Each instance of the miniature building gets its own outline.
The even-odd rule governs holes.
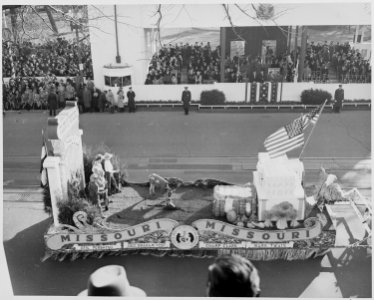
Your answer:
[[[259,153],[258,157],[257,170],[253,172],[253,182],[257,192],[258,208],[258,217],[259,221],[263,221],[265,212],[271,210],[274,206],[286,201],[290,203],[297,212],[297,220],[303,220],[305,213],[305,192],[302,186],[304,167],[302,162],[298,159],[290,159],[285,155],[275,159],[270,159],[268,153]]]

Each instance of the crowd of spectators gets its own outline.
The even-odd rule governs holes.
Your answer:
[[[371,82],[371,67],[369,61],[364,59],[358,49],[353,49],[349,43],[336,43],[332,42],[316,43],[312,42],[307,44],[307,53],[305,61],[305,66],[303,74],[303,80],[313,80],[317,77],[323,82],[329,80],[332,74],[340,82]]]
[[[221,59],[220,46],[213,49],[208,41],[207,44],[195,42],[195,44],[185,43],[164,45],[151,59],[145,84],[196,84],[220,82]],[[243,82],[248,80],[249,82],[280,81],[284,76],[284,81],[291,81],[293,66],[289,55],[277,56],[273,54],[262,60],[261,57],[241,56],[227,56],[224,63],[224,82]],[[280,68],[279,74],[268,74],[268,68]]]
[[[308,42],[303,74],[298,75],[297,62],[300,52],[300,46],[296,50],[288,51],[280,55],[267,50],[265,57],[257,56],[240,56],[226,57],[224,64],[224,82],[254,82],[275,81],[292,82],[296,80],[296,76],[302,76],[303,81],[329,82],[332,78],[340,82],[371,82],[371,67],[369,61],[364,59],[358,49],[352,49],[349,43],[317,43],[313,42]],[[195,84],[220,82],[221,63],[220,46],[212,49],[209,42],[196,44],[185,43],[164,45],[152,58],[150,63],[147,78],[144,84]]]
[[[183,44],[183,43],[172,45],[165,45],[153,56],[149,66],[147,77],[145,84],[173,84],[186,83],[193,84],[213,82],[219,80],[220,51],[218,46],[213,50],[209,42],[205,44],[196,42],[193,46],[188,43]]]
[[[11,78],[6,83],[3,79],[3,110],[46,110],[52,107],[63,109],[65,106],[66,101],[76,101],[81,113],[88,112],[121,111],[125,111],[125,106],[129,108],[129,112],[135,112],[136,108],[135,101],[135,95],[130,86],[129,92],[125,95],[121,86],[117,94],[115,94],[109,89],[103,91],[97,88],[92,80],[88,77],[86,81],[82,78],[78,76],[73,78],[59,79],[51,74],[41,78],[31,77],[17,77]],[[53,93],[56,94],[57,103],[52,104],[48,102],[48,96]]]
[[[78,47],[77,43],[61,38],[57,39],[48,41],[42,44],[36,44],[26,41],[20,44],[3,41],[2,46],[3,59],[2,60],[2,67],[3,77],[19,76],[24,77],[42,77],[50,73],[56,76],[76,76],[79,72],[79,63],[83,63],[83,72],[84,76],[91,77],[93,76],[90,45],[82,41]],[[79,54],[81,60],[79,62]]]

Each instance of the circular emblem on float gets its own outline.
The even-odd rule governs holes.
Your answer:
[[[171,234],[171,241],[176,248],[183,249],[183,250],[190,249],[196,246],[198,242],[199,238],[198,232],[197,231],[194,227],[187,225],[180,225],[173,230]]]

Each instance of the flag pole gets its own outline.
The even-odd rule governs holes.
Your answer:
[[[324,103],[319,112],[319,116],[317,120],[317,121],[312,128],[312,129],[303,147],[299,156],[299,160],[300,159],[309,141],[314,130],[316,126],[320,116],[323,111],[324,108],[327,102],[327,98]]]

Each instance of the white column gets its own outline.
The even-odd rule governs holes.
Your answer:
[[[252,83],[248,82],[247,85],[247,95],[246,102],[249,103],[250,101],[251,93],[251,89]]]
[[[79,154],[80,164],[81,182],[81,189],[83,190],[85,187],[85,177],[84,166],[83,149],[82,140],[83,130],[81,129],[79,129],[79,139],[80,143],[79,144]]]
[[[271,95],[272,83],[270,82],[268,82],[268,101],[270,104],[271,100]]]
[[[54,223],[56,227],[60,225],[58,219],[58,214],[59,212],[57,204],[59,201],[63,201],[63,193],[61,184],[60,171],[60,157],[51,157],[51,156],[46,158],[43,164],[43,168],[47,168],[49,185],[51,200],[52,211]]]
[[[362,26],[361,35],[361,43],[365,42],[364,41],[365,29],[365,25]]]
[[[355,38],[354,43],[357,43],[358,41],[359,29],[359,25],[356,25]]]
[[[260,84],[258,81],[256,84],[256,102],[259,102],[260,94]]]
[[[280,102],[281,98],[280,100],[281,92],[281,82],[278,82],[277,85],[277,91],[276,102]]]

